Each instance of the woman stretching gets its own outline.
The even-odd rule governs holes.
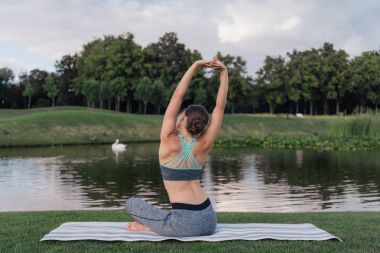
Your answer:
[[[126,210],[136,221],[129,223],[127,229],[131,231],[152,231],[163,236],[172,236],[179,237],[209,235],[215,232],[217,221],[216,215],[210,200],[200,184],[200,178],[207,155],[211,149],[221,127],[227,99],[228,85],[228,74],[227,69],[217,58],[211,60],[199,60],[193,63],[191,67],[185,73],[173,94],[164,116],[160,136],[159,159],[162,177],[173,209],[169,212],[150,204],[139,198],[131,197],[126,201]],[[207,110],[201,105],[190,105],[178,115],[183,98],[193,76],[199,67],[208,67],[220,70],[220,83],[215,106],[210,119]]]

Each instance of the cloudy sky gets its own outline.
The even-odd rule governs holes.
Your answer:
[[[224,54],[241,55],[247,62],[248,72],[253,75],[261,65],[265,56],[282,54],[295,48],[300,50],[320,46],[326,41],[331,42],[338,48],[343,48],[352,56],[358,55],[361,51],[380,49],[380,14],[380,1],[376,0],[325,0],[239,0],[229,1],[217,0],[211,1],[199,0],[187,1],[176,0],[62,0],[0,0],[0,67],[11,67],[17,74],[21,71],[38,68],[54,72],[54,64],[62,55],[81,51],[83,44],[107,34],[118,35],[125,32],[132,32],[140,45],[145,46],[151,42],[155,42],[166,32],[176,32],[180,41],[192,49],[198,49],[205,58],[211,58],[218,50]]]

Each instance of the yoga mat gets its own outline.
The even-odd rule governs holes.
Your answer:
[[[161,236],[153,232],[133,232],[126,229],[128,222],[68,222],[61,225],[43,237],[40,241],[51,240],[65,241],[78,240],[122,241],[161,241],[171,239],[182,241],[205,241],[214,242],[230,240],[259,240],[263,239],[286,240],[324,240],[335,239],[342,241],[341,239],[309,223],[299,224],[281,224],[259,223],[247,223],[231,224],[221,223],[217,224],[216,231],[214,234],[206,236],[182,237],[171,237]]]

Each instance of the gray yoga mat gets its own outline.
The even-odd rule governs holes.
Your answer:
[[[342,241],[341,239],[309,223],[301,224],[281,224],[259,223],[245,223],[233,224],[219,223],[214,234],[207,236],[181,237],[167,237],[158,235],[153,232],[133,232],[126,229],[128,222],[68,222],[61,225],[43,237],[40,241],[51,240],[65,241],[78,240],[122,241],[161,241],[171,239],[182,241],[207,241],[214,242],[230,240],[259,240],[264,239],[287,240],[324,240],[335,239]]]

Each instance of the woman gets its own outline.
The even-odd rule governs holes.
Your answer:
[[[159,157],[161,172],[172,207],[170,212],[163,210],[148,203],[141,199],[133,197],[129,198],[126,203],[126,210],[136,221],[129,223],[127,229],[131,231],[153,231],[160,235],[181,237],[188,236],[210,235],[215,231],[217,220],[215,212],[207,195],[200,185],[200,176],[208,153],[211,149],[221,127],[224,111],[226,105],[228,88],[228,74],[227,69],[217,58],[211,60],[199,60],[193,63],[191,67],[185,73],[173,94],[164,116],[160,137]],[[210,119],[206,109],[201,105],[190,105],[177,116],[185,93],[193,76],[199,67],[209,67],[220,70],[220,83],[215,106]]]

